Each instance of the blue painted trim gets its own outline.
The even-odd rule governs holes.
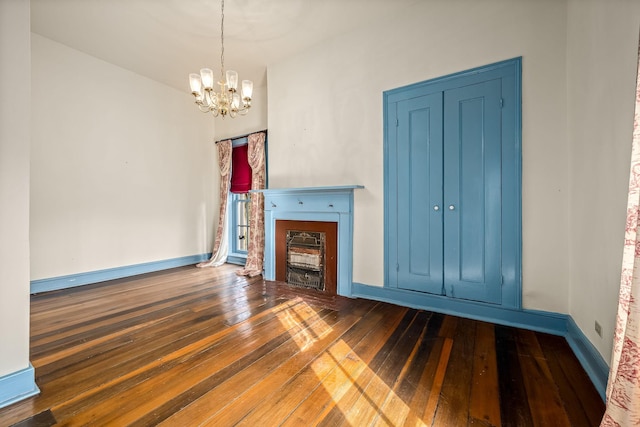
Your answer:
[[[376,300],[404,306],[467,318],[557,335],[564,337],[604,401],[609,370],[608,366],[600,354],[578,327],[570,315],[536,310],[516,309],[462,300],[456,300],[436,295],[423,294],[399,289],[371,286],[354,282],[352,296]]]
[[[359,189],[363,189],[364,185],[343,185],[341,186],[330,186],[310,187],[288,188],[271,188],[255,190],[250,190],[250,192],[260,192],[271,195],[289,195],[303,193],[301,194],[308,193],[312,194],[323,193],[331,193],[335,192],[342,193],[349,190]]]
[[[383,267],[384,280],[384,284],[396,283],[397,279],[397,269],[390,267],[393,265],[391,259],[397,259],[397,253],[391,253],[392,235],[397,237],[397,224],[396,211],[391,208],[391,199],[389,195],[391,191],[396,192],[396,188],[390,188],[391,176],[397,176],[397,168],[394,162],[388,161],[392,156],[397,159],[397,154],[394,149],[397,145],[395,134],[395,128],[394,124],[397,113],[397,103],[389,103],[389,91],[383,92],[383,246],[383,255],[384,263]],[[391,227],[395,227],[392,231]]]
[[[39,394],[40,391],[35,382],[35,371],[33,366],[29,363],[27,368],[14,372],[4,376],[0,377],[0,408],[2,408],[32,396]]]
[[[384,91],[383,94],[386,100],[390,102],[396,102],[400,100],[407,99],[449,89],[457,86],[456,80],[462,77],[466,78],[473,77],[477,77],[476,83],[486,80],[487,73],[495,73],[500,74],[503,68],[507,67],[516,66],[519,72],[521,65],[522,57],[516,57],[510,59],[457,72],[423,81]],[[406,93],[409,89],[413,92],[410,94]]]
[[[208,260],[212,254],[200,254],[164,260],[94,271],[31,281],[30,289],[32,294],[68,288],[138,275],[197,263]]]
[[[517,190],[515,204],[515,208],[517,211],[515,215],[516,227],[518,231],[514,248],[516,258],[516,262],[514,274],[518,281],[514,291],[513,297],[515,300],[514,308],[518,309],[522,309],[522,57],[518,57],[512,60],[516,69],[515,76],[515,87],[514,100],[517,110],[514,122],[515,154],[514,152],[515,164],[515,180],[514,184]]]
[[[227,258],[226,263],[244,266],[246,263],[246,256],[228,255]]]
[[[601,355],[593,345],[586,337],[570,315],[567,322],[568,329],[566,338],[573,351],[598,391],[603,401],[605,401],[606,389],[609,373],[609,367]]]
[[[370,286],[359,283],[353,283],[353,296],[377,300],[405,306],[413,308],[426,310],[510,326],[519,327],[552,334],[564,336],[567,332],[566,319],[567,315],[555,313],[543,312],[532,310],[518,310],[510,309],[497,305],[486,304],[468,300],[454,299],[443,296],[410,291],[396,288],[389,288]]]
[[[231,140],[232,144],[232,148],[238,147],[240,146],[247,145],[248,143],[248,136],[245,136],[237,138],[233,139],[233,137]]]

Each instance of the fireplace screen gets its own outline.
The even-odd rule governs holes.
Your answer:
[[[324,280],[325,278],[325,232],[309,232],[293,230],[287,230],[286,241],[287,266],[286,273],[286,282],[291,285],[320,290],[324,290],[325,286]]]

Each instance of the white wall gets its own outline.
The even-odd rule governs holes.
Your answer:
[[[31,280],[162,260],[209,252],[212,245],[212,231],[217,221],[217,208],[212,205],[217,198],[219,175],[215,173],[214,130],[213,120],[197,110],[189,93],[181,92],[38,35],[32,33],[32,84],[31,227]],[[20,93],[21,98],[29,101],[28,94]]]
[[[606,360],[610,359],[617,307],[626,212],[626,202],[633,122],[638,43],[638,35],[640,28],[640,1],[614,1],[570,0],[568,11],[568,45],[567,70],[570,186],[570,255],[571,277],[569,299],[569,312],[585,334],[593,343]],[[595,320],[602,324],[603,336],[599,337],[594,330]]]
[[[29,362],[29,171],[30,111],[30,20],[29,1],[3,0],[0,4],[0,169],[0,365],[0,377],[28,367]]]
[[[268,92],[273,95],[268,101],[270,187],[290,187],[353,184],[363,184],[367,189],[355,191],[354,281],[377,286],[383,286],[383,155],[382,92],[386,90],[518,56],[523,56],[523,305],[528,308],[567,313],[569,276],[568,241],[568,156],[566,118],[566,35],[567,5],[562,1],[459,0],[455,1],[421,2],[381,22],[320,44],[306,52],[268,67]]]

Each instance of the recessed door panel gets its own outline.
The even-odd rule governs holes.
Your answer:
[[[397,134],[398,140],[397,187],[397,207],[403,211],[398,213],[398,233],[397,238],[398,288],[441,294],[443,277],[442,216],[442,92],[399,102],[397,108]]]
[[[444,201],[447,206],[444,218],[444,288],[447,295],[454,297],[494,303],[500,303],[501,287],[501,125],[501,80],[497,79],[444,91]]]

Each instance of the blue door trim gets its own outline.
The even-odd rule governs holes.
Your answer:
[[[389,159],[395,156],[396,107],[398,102],[447,90],[466,84],[473,84],[496,78],[502,79],[502,94],[504,105],[510,108],[504,108],[502,130],[503,138],[509,138],[512,142],[502,149],[503,164],[502,179],[502,213],[503,229],[512,230],[507,237],[503,236],[502,259],[502,306],[519,310],[522,306],[522,269],[521,177],[522,173],[521,142],[521,57],[519,57],[390,90],[383,92],[383,116],[384,194],[384,288],[392,288],[393,278],[397,276],[396,252],[392,252],[392,241],[398,237],[392,235],[398,216],[393,207],[391,198],[393,190],[390,185],[391,178],[397,173],[396,166]]]

